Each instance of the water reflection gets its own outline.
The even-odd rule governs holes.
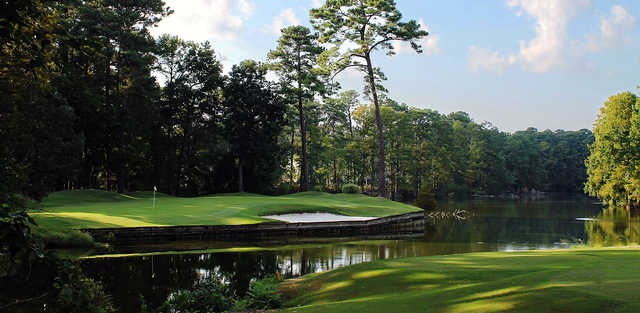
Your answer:
[[[588,238],[589,244],[595,246],[609,246],[632,245],[636,245],[640,243],[640,218],[637,211],[631,212],[623,208],[610,207],[604,210],[591,220],[585,222],[585,227]]]
[[[221,275],[239,295],[245,293],[252,280],[277,273],[284,278],[295,277],[309,273],[319,272],[359,263],[392,258],[490,251],[505,251],[529,249],[563,248],[586,243],[605,246],[640,242],[640,219],[614,211],[606,211],[591,199],[583,197],[572,198],[548,198],[536,200],[510,201],[491,199],[477,199],[472,201],[440,203],[442,209],[463,209],[469,212],[467,219],[443,218],[428,220],[424,234],[407,238],[386,238],[334,239],[328,240],[289,238],[273,242],[247,243],[213,242],[192,242],[170,243],[118,248],[118,252],[172,251],[202,249],[225,249],[246,246],[253,247],[252,251],[243,252],[219,251],[181,254],[173,252],[167,254],[84,260],[83,266],[89,275],[102,281],[113,297],[121,312],[132,312],[138,310],[141,293],[150,308],[158,306],[176,289],[190,287],[197,281],[211,275]],[[579,218],[596,220],[578,220]]]

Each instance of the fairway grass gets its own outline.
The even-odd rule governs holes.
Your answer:
[[[628,248],[612,248],[476,253],[442,256],[417,257],[387,260],[360,264],[322,273],[306,275],[300,278],[283,282],[279,287],[288,299],[287,312],[505,312],[640,312],[640,247]]]
[[[188,198],[174,197],[162,194],[157,194],[154,208],[152,192],[141,192],[122,194],[97,190],[78,190],[51,193],[40,205],[40,209],[29,212],[39,226],[47,230],[58,231],[69,229],[88,228],[193,225],[227,225],[250,224],[273,221],[260,216],[275,214],[311,212],[322,212],[353,216],[369,216],[380,217],[411,212],[421,210],[416,207],[384,199],[352,194],[332,194],[317,192],[306,192],[282,196],[267,196],[247,193],[225,194]]]

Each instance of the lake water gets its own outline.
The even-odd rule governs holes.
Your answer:
[[[510,200],[488,199],[439,203],[439,209],[445,212],[463,209],[466,213],[459,217],[443,214],[428,218],[425,233],[407,237],[314,239],[310,238],[288,238],[273,242],[246,242],[242,243],[202,241],[119,247],[110,253],[137,253],[139,255],[88,259],[82,261],[83,268],[88,275],[102,282],[121,312],[134,312],[139,308],[141,295],[150,308],[158,306],[176,289],[191,287],[194,283],[211,275],[221,275],[240,295],[247,291],[251,280],[275,274],[288,278],[381,259],[487,251],[506,251],[528,249],[567,248],[577,245],[621,245],[640,242],[640,223],[637,217],[627,216],[625,212],[614,214],[592,199],[580,196],[561,196],[555,195],[532,199]],[[153,252],[162,252],[163,254],[145,254]]]

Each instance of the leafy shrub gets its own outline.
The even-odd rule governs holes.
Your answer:
[[[396,195],[396,201],[405,202],[412,201],[410,200],[415,200],[417,196],[415,192],[411,186],[407,187],[401,187]]]
[[[48,311],[56,313],[71,313],[76,312],[99,313],[115,312],[110,295],[106,293],[100,282],[87,278],[81,270],[78,264],[68,261],[62,260],[58,262],[57,274],[53,283],[55,302],[48,306]]]
[[[104,242],[106,242],[111,243],[116,241],[116,235],[111,231],[105,236],[104,237]]]
[[[240,299],[235,299],[233,300],[233,304],[229,311],[232,312],[245,312],[250,310],[250,303],[249,298],[245,297]]]
[[[167,313],[200,313],[234,311],[233,312],[252,310],[262,310],[280,308],[282,304],[282,300],[280,295],[277,290],[278,280],[276,277],[270,277],[252,282],[246,295],[242,298],[234,297],[233,293],[230,287],[222,281],[219,276],[214,276],[196,285],[193,289],[185,290],[179,290],[172,295],[158,310],[158,312]]]
[[[433,193],[429,188],[426,187],[422,187],[424,188],[421,188],[418,194],[416,201],[416,205],[426,211],[428,211],[432,210],[436,208],[436,202],[435,197]]]
[[[34,261],[42,258],[42,246],[32,238],[32,227],[34,223],[31,217],[20,207],[17,209],[10,208],[7,203],[0,203],[0,278],[7,276],[17,275],[22,272],[27,273],[31,265]]]
[[[35,239],[41,241],[48,247],[62,248],[79,247],[94,247],[96,244],[90,234],[76,230],[55,231],[36,227],[33,230],[33,235]]]
[[[278,186],[278,193],[282,195],[285,195],[290,193],[291,192],[291,188],[290,184],[286,183],[280,183]]]
[[[324,192],[325,190],[325,189],[323,185],[315,185],[314,187],[313,185],[312,191],[320,192]]]
[[[348,184],[344,184],[342,187],[342,191],[343,193],[352,194],[357,194],[361,193],[361,187],[355,184],[349,183]]]
[[[228,285],[223,282],[218,276],[213,276],[196,285],[195,289],[187,290],[183,289],[176,292],[159,308],[159,312],[170,313],[184,313],[182,312],[197,313],[222,312],[230,310],[234,301],[231,290]]]
[[[26,213],[20,203],[9,197],[9,201],[0,204],[0,309],[4,312],[18,310],[22,312],[34,312],[46,308],[46,312],[55,313],[110,313],[115,311],[110,297],[100,283],[85,276],[77,262],[57,258],[52,254],[44,254],[43,245],[32,231],[35,227],[35,223]],[[15,301],[18,294],[22,298],[32,298],[26,301]]]
[[[246,304],[249,309],[262,310],[278,308],[282,305],[282,300],[280,295],[277,290],[278,280],[274,275],[260,280],[254,281],[251,285],[246,297]]]

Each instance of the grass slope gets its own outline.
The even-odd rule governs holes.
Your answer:
[[[286,312],[508,312],[640,312],[640,295],[637,291],[640,281],[640,248],[635,248],[596,249],[486,253],[396,259],[356,265],[328,272],[309,275],[282,283],[280,288],[290,298],[288,306],[298,306]]]
[[[263,215],[298,212],[326,212],[354,216],[373,216],[378,217],[417,211],[416,207],[383,199],[351,194],[331,194],[315,192],[306,192],[283,196],[267,196],[247,193],[235,194],[224,194],[191,198],[182,198],[159,194],[154,209],[152,200],[153,192],[140,192],[128,194],[120,194],[96,190],[77,190],[51,193],[41,204],[41,210],[32,210],[30,214],[42,228],[51,229],[117,227],[184,225],[226,225],[260,223],[271,220],[259,217]]]

